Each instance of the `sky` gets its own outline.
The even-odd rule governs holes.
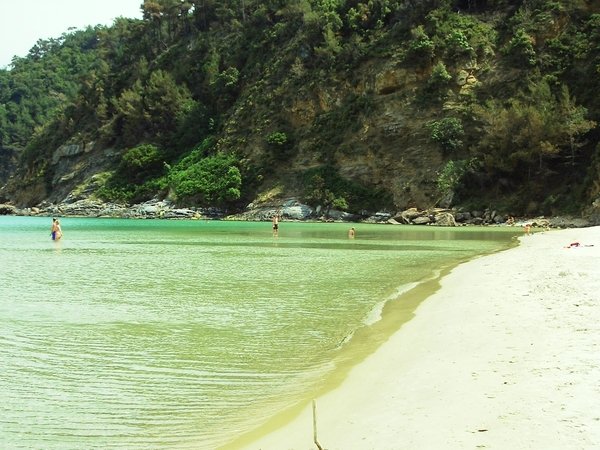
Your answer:
[[[140,6],[144,0],[0,0],[0,68],[6,68],[11,62],[13,56],[25,57],[39,39],[59,38],[63,33],[69,32],[69,28],[83,29],[89,25],[111,25],[116,17],[137,18],[142,18]]]

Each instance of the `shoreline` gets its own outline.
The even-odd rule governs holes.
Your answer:
[[[282,202],[258,205],[250,204],[242,211],[232,212],[216,207],[178,206],[171,201],[155,199],[135,204],[119,204],[85,198],[77,200],[73,199],[56,204],[43,202],[36,206],[19,208],[11,204],[0,204],[0,215],[18,216],[71,217],[178,220],[186,219],[201,220],[254,221],[271,221],[275,214],[285,221],[318,222],[342,222],[351,224],[372,223],[391,225],[411,225],[445,227],[468,226],[516,226],[548,229],[581,228],[599,225],[598,219],[567,216],[559,216],[515,217],[492,210],[470,212],[452,208],[431,208],[420,210],[412,208],[393,214],[389,212],[375,212],[356,214],[338,210],[319,211],[293,197]]]
[[[331,391],[316,395],[317,438],[320,445],[327,450],[440,448],[449,449],[480,448],[589,448],[600,446],[600,352],[600,302],[597,298],[600,287],[600,227],[554,230],[521,237],[519,246],[474,259],[450,269],[440,280],[440,288],[417,305],[413,318],[409,320],[374,352],[348,371],[346,377]],[[231,447],[258,450],[314,449],[312,405],[307,405],[293,418],[274,418],[259,438],[248,444]],[[578,241],[580,246],[568,247]]]

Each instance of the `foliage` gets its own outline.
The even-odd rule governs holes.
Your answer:
[[[428,123],[428,127],[430,131],[432,140],[440,144],[443,151],[448,153],[455,152],[461,148],[463,144],[462,139],[464,135],[464,131],[462,123],[460,119],[453,117],[447,117],[440,120]]]
[[[554,191],[538,201],[553,208],[566,202],[568,196],[557,189],[561,179],[595,181],[591,162],[600,133],[597,126],[600,114],[600,17],[590,2],[545,0],[370,0],[366,1],[318,0],[209,0],[197,1],[155,0],[142,2],[143,20],[117,19],[111,27],[88,28],[36,43],[26,58],[15,58],[7,69],[0,69],[0,147],[20,156],[19,176],[25,184],[36,177],[44,179],[50,192],[63,165],[52,162],[56,149],[68,143],[95,143],[98,170],[114,171],[101,192],[108,198],[130,201],[174,192],[185,202],[233,204],[266,181],[287,184],[292,164],[326,165],[306,172],[307,197],[312,202],[355,210],[392,204],[387,193],[338,176],[346,154],[365,150],[384,157],[373,165],[381,171],[410,154],[420,156],[419,144],[388,138],[386,124],[396,123],[410,134],[415,124],[433,118],[427,130],[451,163],[438,174],[438,187],[468,187],[472,197],[499,180],[512,192]],[[460,71],[472,72],[478,82],[460,89],[451,80]],[[378,73],[399,77],[385,92],[377,92]],[[469,151],[482,165],[465,170],[460,160]],[[110,149],[123,158],[112,161],[98,157],[100,150]],[[397,106],[402,108],[402,117],[395,117]],[[424,180],[429,187],[437,180]]]
[[[595,126],[594,122],[586,119],[586,109],[578,105],[570,95],[567,87],[563,86],[558,95],[554,94],[546,81],[530,83],[529,92],[524,92],[505,103],[495,100],[488,101],[485,106],[477,109],[477,113],[483,125],[481,138],[476,148],[486,168],[491,171],[500,170],[522,179],[529,179],[533,176],[546,176],[555,169],[553,162],[574,163],[582,143],[581,139],[583,135]]]
[[[383,29],[386,24],[399,8],[401,2],[390,0],[370,0],[366,2],[351,2],[355,4],[347,11],[348,21],[354,29],[362,29],[367,30],[371,29],[378,30]]]
[[[534,66],[536,63],[536,53],[533,46],[533,38],[524,29],[519,28],[504,48],[504,52],[517,67],[525,67]]]
[[[492,56],[496,45],[497,33],[491,26],[478,20],[474,16],[453,11],[447,3],[430,12],[427,16],[426,32],[430,35],[437,54],[442,57],[454,60],[464,59],[469,60],[474,58],[484,60]]]
[[[140,184],[120,184],[113,179],[109,180],[105,185],[98,190],[96,195],[100,198],[112,202],[128,204],[146,201],[156,196],[157,193],[165,190],[167,186],[164,176],[159,178],[147,180]]]
[[[45,126],[64,110],[66,105],[73,100],[78,91],[81,74],[89,72],[94,64],[97,56],[97,35],[101,28],[89,28],[72,33],[66,33],[57,39],[38,40],[26,58],[14,57],[8,71],[0,68],[0,104],[3,110],[4,119],[0,118],[0,134],[2,138],[2,145],[9,146],[22,150],[30,143],[31,136],[35,134],[35,130]],[[36,150],[32,149],[30,154],[36,159]]]
[[[127,150],[122,157],[121,163],[118,169],[122,176],[127,178],[133,182],[141,181],[146,179],[160,175],[164,168],[164,153],[156,146],[149,144],[144,144]]]
[[[233,156],[218,153],[201,159],[189,165],[180,163],[169,172],[169,183],[180,201],[189,201],[202,206],[226,205],[239,199],[241,195],[242,177],[236,161]]]
[[[469,160],[449,160],[444,166],[441,171],[438,172],[436,183],[438,191],[443,195],[454,192],[460,185],[465,174],[473,170],[475,166],[476,162],[473,158]]]
[[[305,192],[305,199],[310,203],[323,206],[326,208],[336,207],[333,205],[344,205],[344,209],[348,208],[347,200],[342,196],[338,196],[331,190],[327,187],[326,182],[322,175],[314,174],[308,179],[308,183]]]
[[[390,207],[392,203],[390,194],[384,190],[366,186],[343,178],[337,173],[336,169],[330,166],[324,166],[309,170],[303,174],[304,198],[309,204],[320,205],[326,208],[333,208],[351,211],[357,213],[364,210],[372,211],[375,204],[383,207]]]
[[[268,134],[266,139],[267,145],[275,161],[283,161],[291,157],[291,152],[293,148],[291,140],[287,133],[282,131],[275,131],[269,134]]]
[[[477,110],[478,117],[482,122],[481,135],[473,149],[474,156],[482,163],[481,168],[487,179],[502,179],[504,187],[513,192],[512,205],[525,212],[532,204],[538,204],[538,213],[549,214],[561,210],[566,213],[574,213],[573,206],[581,202],[584,197],[583,190],[576,186],[582,186],[583,173],[588,169],[581,151],[585,143],[585,136],[596,124],[587,118],[587,110],[576,103],[565,86],[554,92],[546,81],[539,80],[531,83],[528,91],[510,99],[505,103],[490,100],[485,106]]]
[[[107,200],[127,203],[148,200],[166,188],[166,183],[164,178],[165,170],[164,151],[154,145],[148,144],[143,144],[124,151],[117,169],[107,179],[103,187],[98,191],[98,196]]]
[[[408,46],[410,55],[415,58],[422,58],[428,60],[434,56],[435,45],[426,32],[423,25],[421,24],[411,30],[411,39]]]
[[[591,169],[583,184],[584,189],[587,189],[588,191],[589,198],[593,199],[596,203],[600,197],[600,141],[594,149],[594,153],[591,159],[591,163],[590,165]]]
[[[184,86],[178,85],[169,73],[159,70],[151,73],[147,81],[136,80],[131,88],[124,91],[118,99],[113,103],[117,114],[115,119],[118,125],[116,131],[121,137],[122,143],[132,145],[151,136],[162,142],[168,142],[185,118],[194,108],[195,104],[188,89]]]
[[[277,131],[273,132],[268,135],[266,140],[268,144],[279,147],[284,146],[287,142],[288,144],[288,137],[286,133]]]

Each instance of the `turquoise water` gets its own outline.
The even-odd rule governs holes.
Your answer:
[[[385,302],[402,302],[401,294],[420,282],[438,275],[440,269],[477,255],[507,247],[516,231],[505,228],[441,228],[358,224],[356,240],[347,239],[348,224],[281,223],[279,238],[273,238],[269,223],[209,221],[161,221],[67,218],[61,220],[65,238],[57,243],[49,240],[50,218],[0,217],[0,441],[2,448],[86,449],[99,448],[141,448],[213,449],[260,425],[272,414],[310,396],[336,368],[335,356],[350,344],[356,330],[377,322]]]

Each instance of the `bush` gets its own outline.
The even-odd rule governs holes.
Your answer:
[[[462,147],[462,138],[464,135],[464,131],[462,123],[458,118],[449,117],[437,121],[433,121],[428,124],[428,128],[430,129],[432,140],[440,144],[441,147],[444,152],[454,152]]]
[[[221,206],[239,199],[241,194],[242,177],[235,160],[232,156],[217,154],[202,159],[186,167],[180,164],[171,170],[169,177],[170,183],[179,200],[186,200],[204,206]]]
[[[493,57],[496,39],[496,33],[491,26],[479,20],[472,14],[461,14],[452,10],[447,3],[431,11],[427,16],[426,29],[436,50],[436,56],[442,56],[448,60],[464,59],[469,60],[475,58],[481,61]]]
[[[524,29],[517,29],[515,33],[503,50],[510,60],[518,67],[524,66],[529,67],[536,65],[536,53],[533,46],[533,39]]]
[[[124,168],[139,171],[145,171],[157,166],[162,160],[162,153],[158,147],[150,144],[144,144],[127,150],[122,158],[122,164]]]
[[[327,208],[332,207],[344,210],[348,208],[348,204],[346,199],[332,191],[328,186],[323,176],[316,174],[309,178],[305,193],[306,200],[314,204],[321,205]]]
[[[391,194],[383,189],[371,188],[343,178],[340,176],[335,168],[331,166],[325,166],[309,170],[304,173],[304,180],[303,184],[305,187],[304,197],[307,202],[312,205],[319,205],[352,212],[358,212],[362,210],[373,210],[391,207],[393,203]]]
[[[164,154],[162,150],[151,144],[144,144],[127,150],[123,155],[119,167],[115,176],[125,181],[135,183],[140,183],[150,178],[161,176],[164,170]]]
[[[436,182],[439,193],[445,195],[455,191],[460,184],[464,176],[468,171],[472,170],[475,163],[475,160],[462,160],[456,161],[450,160],[438,174],[437,182]]]
[[[428,81],[428,87],[432,89],[438,90],[447,87],[452,77],[448,71],[444,63],[440,61],[433,67],[431,75]]]
[[[117,169],[107,180],[105,184],[97,193],[99,197],[109,201],[118,202],[133,203],[147,200],[153,197],[166,187],[164,176],[165,167],[164,152],[156,146],[149,144],[144,144],[128,150],[124,153]]]
[[[281,147],[285,145],[288,141],[288,138],[286,133],[282,132],[273,132],[268,135],[266,140],[269,145]]]
[[[470,44],[464,32],[460,30],[453,30],[448,36],[446,42],[447,42],[449,54],[452,56],[460,56],[464,55],[468,56],[472,56],[474,52],[473,48]]]
[[[276,160],[281,161],[288,160],[292,158],[292,154],[293,146],[291,141],[288,136],[285,132],[276,131],[268,135],[266,139],[269,149],[272,155]]]
[[[409,54],[413,57],[417,59],[421,58],[426,59],[430,59],[434,55],[435,46],[433,42],[427,34],[423,26],[419,25],[411,30],[412,39],[409,43]]]
[[[107,201],[119,203],[139,203],[150,199],[154,197],[160,192],[166,189],[167,185],[165,177],[161,177],[156,179],[152,179],[140,184],[118,184],[113,181],[109,181],[106,185],[100,188],[97,192],[97,196]]]

